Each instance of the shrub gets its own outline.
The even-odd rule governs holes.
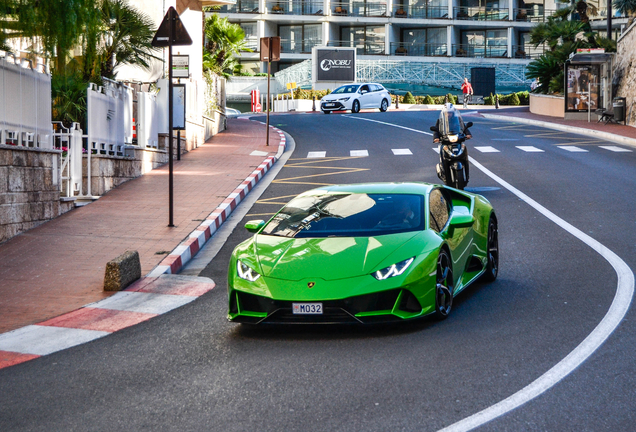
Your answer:
[[[490,95],[485,97],[484,100],[484,104],[487,105],[495,105],[495,99],[492,93]]]
[[[435,100],[429,95],[426,95],[424,98],[423,103],[429,105],[435,104]]]
[[[414,104],[416,103],[415,99],[411,93],[409,92],[408,92],[404,95],[403,99],[403,103],[408,104]]]
[[[508,104],[511,105],[517,106],[520,105],[520,101],[517,93],[512,93],[508,99]]]
[[[517,95],[519,99],[520,103],[520,105],[529,105],[529,92],[527,91],[523,91],[521,92],[517,92]]]
[[[450,93],[449,93],[445,96],[448,98],[448,102],[449,102],[453,104],[457,104],[458,102],[458,97]]]

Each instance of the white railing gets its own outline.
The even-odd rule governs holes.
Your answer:
[[[61,174],[60,189],[61,195],[67,197],[81,197],[86,195],[90,195],[90,168],[88,175],[88,189],[87,194],[84,194],[83,187],[83,154],[85,151],[83,147],[83,133],[78,123],[73,123],[72,128],[65,128],[61,122],[53,122],[52,144],[54,149],[62,150],[60,173]],[[90,167],[90,157],[89,154],[88,166]]]
[[[45,72],[43,64],[39,63],[34,67],[30,60],[20,59],[7,52],[0,51],[0,144],[7,144],[48,149],[52,148],[51,135],[51,79],[49,74]]]

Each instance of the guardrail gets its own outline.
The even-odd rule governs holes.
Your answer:
[[[323,43],[319,40],[300,40],[302,41],[286,39],[281,39],[281,53],[311,53],[314,46],[319,46]]]
[[[507,46],[493,45],[483,45],[461,44],[453,44],[452,52],[455,57],[488,58],[509,58]]]
[[[480,7],[465,7],[454,7],[454,15],[455,19],[462,20],[491,21],[504,21],[509,20],[509,8]]]
[[[512,57],[518,59],[535,59],[539,57],[545,53],[545,48],[541,46],[536,48],[534,46],[524,45],[512,45],[512,51],[513,53]]]
[[[371,17],[385,17],[389,16],[389,13],[386,2],[367,2],[362,1],[358,2],[331,2],[331,15],[334,16]]]
[[[390,44],[390,51],[391,55],[404,56],[447,56],[448,52],[447,44],[412,43],[397,43],[395,42]]]
[[[249,13],[256,14],[260,13],[259,8],[259,0],[237,0],[236,4],[222,6],[219,11],[221,13]]]
[[[266,1],[266,9],[267,13],[273,14],[296,15],[315,15],[320,16],[325,15],[324,6],[324,1],[275,1]]]
[[[514,20],[518,22],[545,22],[547,18],[553,15],[556,10],[546,10],[541,7],[536,8],[514,8]]]
[[[393,10],[393,17],[398,18],[432,19],[450,19],[448,6],[431,6],[423,5],[425,6],[415,5],[394,5]]]
[[[385,55],[385,46],[384,42],[377,42],[355,41],[329,41],[327,45],[334,47],[355,47],[356,49],[357,55]]]

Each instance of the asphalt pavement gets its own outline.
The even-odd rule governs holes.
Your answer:
[[[473,285],[456,299],[450,319],[440,322],[425,320],[404,325],[357,327],[251,327],[227,323],[226,267],[233,247],[250,235],[241,227],[247,219],[266,219],[298,193],[321,185],[373,181],[437,181],[434,166],[438,160],[427,128],[436,121],[436,111],[323,116],[317,115],[272,116],[272,123],[295,138],[295,151],[272,181],[200,276],[212,277],[218,287],[185,306],[102,339],[0,371],[0,429],[5,430],[142,430],[440,430],[490,407],[523,389],[569,355],[591,333],[610,309],[619,282],[612,266],[593,250],[473,165],[468,188],[487,196],[498,213],[502,270],[496,283]],[[636,268],[636,232],[635,228],[636,148],[621,144],[517,123],[488,120],[476,114],[465,117],[474,123],[468,150],[475,161],[621,257],[632,269]],[[631,430],[635,421],[634,313],[630,310],[616,331],[572,373],[533,400],[482,425],[479,430],[549,430],[570,431]]]

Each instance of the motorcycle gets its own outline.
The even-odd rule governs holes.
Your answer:
[[[435,132],[435,137],[434,142],[440,142],[440,163],[436,165],[437,175],[446,185],[460,189],[464,189],[468,182],[469,178],[469,169],[468,152],[464,141],[472,137],[468,129],[474,124],[472,122],[464,123],[459,112],[455,108],[452,104],[447,104],[442,110],[436,125],[429,127],[431,131]]]

